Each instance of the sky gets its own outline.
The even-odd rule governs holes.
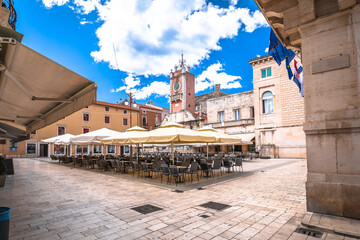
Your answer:
[[[152,100],[154,104],[169,108],[169,74],[183,54],[186,61],[195,77],[195,95],[211,92],[215,84],[221,84],[222,92],[235,93],[252,90],[252,68],[248,62],[249,60],[266,54],[269,41],[270,28],[253,0],[16,0],[14,5],[17,13],[17,21],[16,30],[24,35],[22,43],[60,64],[98,84],[97,100],[114,103],[126,99],[126,93],[132,92],[135,96],[135,101],[142,104]]]

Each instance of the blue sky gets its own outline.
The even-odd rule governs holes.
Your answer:
[[[196,78],[196,95],[212,91],[212,84],[220,83],[224,92],[235,93],[252,89],[252,67],[247,63],[250,59],[267,54],[265,50],[268,45],[270,29],[253,0],[210,0],[106,0],[15,0],[15,8],[18,16],[17,31],[25,35],[22,43],[79,74],[98,83],[98,100],[116,103],[126,96],[126,92],[134,92],[137,103],[145,103],[151,99],[155,104],[169,108],[168,97],[169,71],[177,64],[182,51]]]

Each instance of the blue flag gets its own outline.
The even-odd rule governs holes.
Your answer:
[[[286,67],[288,71],[288,75],[290,80],[293,76],[292,69],[291,71],[290,65],[291,61],[295,58],[295,53],[290,49],[288,49],[284,46],[281,43],[278,39],[273,30],[271,30],[270,37],[269,49],[269,53],[280,66],[282,61],[286,58]]]

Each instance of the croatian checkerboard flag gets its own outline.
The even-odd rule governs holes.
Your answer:
[[[302,97],[304,97],[303,84],[303,75],[302,73],[303,69],[301,65],[295,59],[294,62],[294,73],[293,80],[299,88],[299,91]]]

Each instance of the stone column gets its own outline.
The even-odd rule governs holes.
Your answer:
[[[308,166],[308,172],[306,185],[307,205],[308,211],[324,213],[360,219],[360,90],[360,78],[359,74],[360,62],[360,6],[358,5],[353,8],[338,12],[330,16],[319,18],[307,24],[300,26],[302,50],[302,61],[304,68],[305,120],[304,129],[306,136]]]

